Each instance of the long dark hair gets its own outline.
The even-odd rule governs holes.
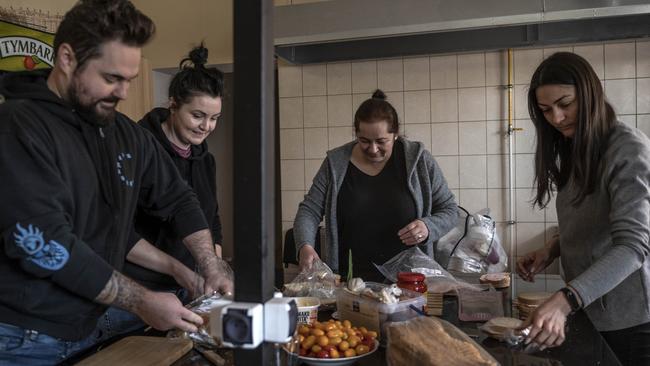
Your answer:
[[[388,132],[398,134],[399,132],[399,122],[397,113],[393,106],[386,100],[387,98],[385,94],[382,90],[378,89],[373,93],[372,97],[364,101],[355,112],[354,121],[355,132],[359,132],[359,126],[361,122],[368,123],[373,123],[382,121],[386,121],[389,127]]]
[[[189,56],[181,61],[179,66],[180,70],[173,78],[169,87],[169,97],[173,99],[176,104],[176,107],[188,103],[192,97],[199,95],[207,95],[211,97],[222,97],[224,92],[223,73],[215,67],[205,67],[208,60],[208,49],[202,44],[190,51]]]
[[[532,77],[528,94],[528,108],[530,116],[536,128],[537,142],[535,160],[535,180],[537,191],[533,204],[543,209],[550,200],[553,189],[560,189],[570,182],[578,190],[571,203],[577,204],[595,190],[600,175],[601,163],[608,137],[616,121],[616,115],[611,105],[607,102],[599,79],[590,64],[581,56],[567,52],[559,52],[550,56],[539,65]],[[577,108],[577,124],[574,136],[570,139],[566,138],[547,121],[537,102],[536,91],[538,87],[552,84],[575,85]]]

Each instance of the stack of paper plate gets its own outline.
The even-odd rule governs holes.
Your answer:
[[[517,308],[519,312],[519,318],[523,320],[527,319],[530,314],[540,305],[548,299],[552,294],[547,292],[527,292],[519,294],[515,303]]]
[[[427,293],[426,314],[432,316],[441,316],[443,309],[443,300],[444,294],[440,293]]]

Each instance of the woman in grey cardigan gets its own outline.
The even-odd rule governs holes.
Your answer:
[[[532,314],[524,326],[531,325],[530,340],[545,347],[556,346],[563,342],[566,316],[582,307],[624,365],[649,365],[650,360],[650,263],[647,258],[650,247],[650,141],[643,133],[616,121],[616,115],[604,95],[600,81],[591,67],[583,58],[572,53],[556,53],[542,62],[533,75],[528,95],[530,115],[537,129],[536,174],[537,195],[534,202],[541,207],[548,205],[553,189],[557,189],[556,205],[559,224],[559,235],[547,243],[543,248],[528,254],[517,263],[517,270],[524,279],[530,280],[560,256],[567,286],[555,294]]]
[[[320,258],[313,247],[321,220],[325,217],[327,245],[324,257],[327,264],[336,272],[346,275],[351,254],[354,276],[376,281],[384,279],[371,263],[381,264],[409,246],[419,245],[432,256],[433,243],[453,227],[457,218],[457,206],[437,163],[420,142],[413,142],[399,136],[399,126],[397,113],[381,91],[377,90],[370,99],[364,101],[355,113],[354,123],[357,140],[330,151],[314,179],[313,184],[298,210],[294,224],[295,240],[301,268],[310,267],[314,259]]]

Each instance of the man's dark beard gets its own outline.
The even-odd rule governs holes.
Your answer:
[[[84,105],[80,100],[78,91],[74,82],[70,86],[68,93],[69,102],[71,105],[84,120],[92,124],[102,126],[106,126],[115,120],[116,113],[115,109],[107,110],[107,113],[103,115],[97,112],[99,103],[103,101],[117,104],[120,100],[118,98],[114,97],[105,98],[97,101],[89,105]]]

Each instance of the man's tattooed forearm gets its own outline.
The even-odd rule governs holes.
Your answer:
[[[104,304],[108,305],[112,304],[117,296],[118,292],[117,281],[118,271],[113,271],[112,275],[107,283],[104,288],[96,298],[95,301]]]
[[[183,240],[188,249],[192,254],[202,275],[204,275],[214,270],[217,265],[218,259],[215,253],[211,237],[209,230],[205,229],[189,235]]]
[[[146,289],[132,280],[123,275],[117,271],[113,271],[110,279],[95,300],[100,303],[119,307],[133,312],[138,308],[142,301],[142,297]]]

